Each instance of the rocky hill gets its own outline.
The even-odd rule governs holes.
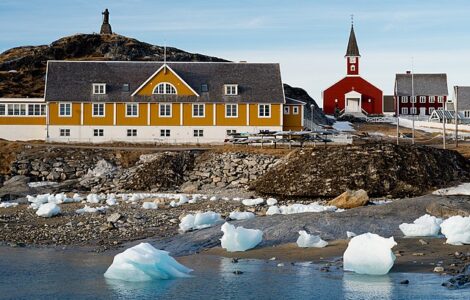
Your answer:
[[[99,60],[122,61],[164,61],[164,51],[163,47],[142,42],[135,39],[119,35],[79,34],[62,38],[48,45],[15,47],[0,54],[0,97],[42,97],[44,90],[44,78],[46,70],[47,60]],[[167,61],[201,61],[218,62],[227,60],[200,54],[186,52],[177,48],[167,47]],[[327,120],[315,102],[303,89],[295,88],[285,85],[286,96],[306,101],[308,109],[310,109],[310,104],[314,104],[314,116],[316,121],[321,124],[327,124]],[[311,115],[309,110],[307,117]]]

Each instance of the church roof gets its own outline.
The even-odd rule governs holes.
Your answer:
[[[222,103],[226,102],[245,103],[285,103],[279,63],[243,63],[221,62],[167,62],[168,66],[200,96],[156,95],[148,96],[132,95],[140,86],[162,66],[164,62],[140,62],[94,61],[49,61],[47,67],[45,101],[120,102],[199,102]],[[106,83],[106,95],[93,95],[92,90],[92,83]],[[224,84],[238,84],[238,95],[230,96],[224,94]],[[129,88],[124,89],[124,85]]]
[[[415,96],[448,96],[447,77],[446,73],[438,74],[413,74],[413,85],[414,89],[412,89],[412,74],[405,73],[407,74],[396,74],[395,87],[397,96],[412,96],[412,94]]]
[[[349,40],[345,57],[352,56],[356,56],[356,57],[360,56],[359,48],[358,47],[356,37],[355,38],[354,26],[351,26],[351,28]]]

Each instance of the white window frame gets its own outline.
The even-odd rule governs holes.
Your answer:
[[[432,112],[435,111],[435,108],[433,107],[429,107],[428,109],[428,113],[430,114],[434,113]]]
[[[137,137],[137,129],[133,128],[130,128],[126,130],[126,136],[129,137]]]
[[[93,130],[93,137],[103,137],[104,135],[104,129],[96,128],[94,129]]]
[[[426,103],[426,96],[420,96],[419,99],[420,103]]]
[[[160,103],[159,106],[159,117],[171,118],[172,116],[172,104],[170,103]],[[163,114],[162,113],[163,111],[167,112],[166,111],[166,109],[164,110],[162,108],[163,107],[169,107],[169,115]]]
[[[172,84],[168,82],[159,82],[155,87],[152,92],[152,94],[161,95],[177,95],[178,93],[176,87]],[[169,88],[174,90],[174,93],[168,91]],[[163,87],[163,91],[160,91],[160,87]]]
[[[106,107],[105,103],[92,103],[92,117],[105,117],[106,115]],[[103,107],[103,113],[102,115],[98,114],[95,114],[95,105],[102,105]]]
[[[442,96],[438,96],[438,103],[444,103],[444,97]]]
[[[401,96],[401,103],[408,103],[408,96]]]
[[[12,104],[7,104],[6,111],[6,115],[11,116],[26,116],[27,114],[27,106],[26,104],[14,103],[10,103]]]
[[[415,115],[417,112],[417,107],[410,107],[410,113],[411,115]]]
[[[204,137],[204,130],[200,129],[194,129],[193,132],[193,137]]]
[[[70,137],[70,129],[65,128],[61,128],[60,130],[59,128],[59,136],[62,137]]]
[[[409,114],[408,111],[408,107],[402,107],[401,110],[401,114],[404,115],[408,115]]]
[[[464,117],[466,118],[470,118],[470,110],[465,110],[464,113]]]
[[[160,129],[160,137],[171,137],[171,130],[169,129]]]
[[[298,106],[294,106],[292,110],[294,115],[298,115],[300,110],[299,111],[299,107]]]
[[[93,94],[96,95],[101,95],[106,94],[106,84],[104,83],[93,83]]]
[[[238,118],[238,104],[225,104],[225,117],[228,118]],[[230,116],[229,113],[229,107],[231,107],[230,112]],[[233,111],[234,113],[233,108],[235,109],[235,113],[234,115]]]
[[[436,101],[435,97],[436,96],[429,96],[429,103],[435,103],[435,99]]]
[[[126,103],[125,108],[125,113],[126,117],[139,117],[139,103]],[[133,114],[129,114],[129,107],[136,107],[134,112],[134,108],[131,108],[131,113]]]
[[[413,96],[411,97],[410,98],[410,103],[416,103],[417,98],[415,97],[417,96]]]
[[[59,117],[72,117],[72,103],[67,103],[61,102],[60,104],[59,102],[59,107],[58,109]],[[62,106],[67,107],[69,108],[69,112],[67,115],[67,109],[64,109],[65,114],[62,114],[62,110],[61,108]]]
[[[0,104],[0,108],[1,106],[2,108],[0,111],[0,116],[4,116],[7,115],[7,105],[5,104]]]
[[[290,107],[288,106],[284,106],[284,110],[283,114],[285,115],[289,115],[290,113]]]
[[[225,84],[224,87],[224,91],[225,95],[229,96],[233,96],[238,95],[238,85],[236,84]]]
[[[205,116],[205,104],[197,103],[193,103],[192,106],[192,117],[195,118],[204,118]],[[202,107],[202,115],[198,114],[199,115],[195,115],[195,107]],[[198,113],[200,113],[200,109],[201,108],[197,109]]]
[[[271,104],[258,104],[258,118],[271,118]],[[266,110],[265,107],[268,107],[268,110],[269,114],[266,114]],[[262,115],[261,108],[264,107],[263,112],[263,114]]]

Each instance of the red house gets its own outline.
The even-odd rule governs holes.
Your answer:
[[[347,75],[342,79],[327,89],[323,93],[323,109],[326,114],[332,115],[336,113],[340,115],[347,114],[359,117],[370,114],[383,114],[383,92],[379,89],[361,77],[359,71],[360,54],[356,39],[353,25],[352,25],[347,49],[345,57],[347,64]]]

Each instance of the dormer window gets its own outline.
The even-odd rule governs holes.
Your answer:
[[[208,92],[208,84],[202,84],[201,87],[201,92]]]
[[[175,87],[173,84],[165,82],[158,84],[155,88],[153,92],[153,94],[177,94],[177,92]]]
[[[102,83],[94,83],[93,86],[93,94],[106,94],[106,84]]]
[[[238,95],[238,85],[234,84],[227,84],[223,87],[225,87],[225,95]]]

